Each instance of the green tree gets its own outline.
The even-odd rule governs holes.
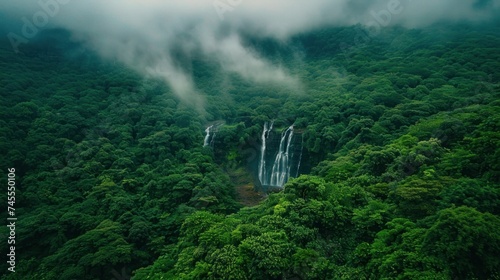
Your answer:
[[[449,268],[450,273],[449,278],[466,279],[476,278],[479,279],[494,279],[500,277],[500,261],[497,254],[500,250],[500,218],[489,213],[482,213],[470,207],[462,206],[460,207],[445,209],[439,212],[437,219],[426,234],[423,243],[423,250],[429,254],[437,257],[440,261],[440,265],[444,268]]]

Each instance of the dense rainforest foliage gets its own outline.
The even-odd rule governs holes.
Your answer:
[[[386,28],[380,35],[361,43],[354,40],[360,27],[328,28],[295,36],[286,43],[247,37],[247,47],[286,69],[301,81],[301,89],[294,90],[284,85],[251,83],[236,75],[227,74],[215,62],[194,58],[190,67],[197,87],[204,93],[205,109],[194,108],[178,100],[164,82],[136,74],[117,63],[103,60],[77,44],[69,43],[60,31],[47,31],[41,39],[23,47],[21,55],[13,55],[7,42],[2,43],[0,84],[0,168],[4,179],[8,168],[16,168],[17,254],[16,274],[7,273],[7,263],[0,264],[1,279],[137,279],[500,279],[500,69],[500,31],[499,27],[439,26],[421,29]],[[303,131],[304,151],[302,175],[289,181],[282,192],[270,194],[259,204],[244,208],[238,195],[238,175],[252,179],[250,161],[257,155],[263,123],[272,119],[279,129],[293,124]],[[202,147],[206,124],[223,121],[212,148]],[[9,233],[4,225],[0,237],[5,241]],[[2,217],[8,216],[3,206]]]

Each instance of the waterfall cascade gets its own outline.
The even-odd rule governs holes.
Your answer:
[[[274,122],[273,120],[269,126],[269,122],[265,122],[263,131],[261,137],[262,142],[261,149],[261,155],[259,163],[259,168],[258,166],[259,172],[258,177],[262,185],[269,185],[266,174],[266,162],[265,158],[266,146],[266,142],[269,135],[269,132],[272,131],[272,130]]]
[[[269,139],[273,128],[273,122],[269,123],[265,122],[261,137],[262,143],[258,171],[258,178],[262,186],[281,187],[288,181],[292,170],[295,170],[295,175],[297,176],[299,172],[300,162],[302,154],[302,142],[300,142],[300,153],[297,152],[296,141],[294,135],[294,129],[293,125],[284,131],[282,132],[279,143],[279,147],[269,145],[273,143],[273,141]],[[272,167],[266,165],[267,161],[273,162]]]
[[[203,147],[204,146],[205,147],[209,145],[210,135],[210,131],[213,127],[213,125],[210,126],[205,129],[206,136],[205,134],[204,141]]]
[[[207,147],[208,146],[213,147],[214,142],[216,134],[218,129],[222,124],[215,124],[208,126],[205,130],[205,134],[203,147]]]
[[[275,159],[271,172],[271,177],[270,186],[283,186],[288,180],[290,172],[291,165],[289,161],[291,141],[293,137],[293,124],[282,134],[279,148],[278,153]]]
[[[301,163],[302,159],[303,149],[303,136],[302,134],[301,143],[301,147],[300,154],[298,162],[298,164],[295,177],[298,177]]]

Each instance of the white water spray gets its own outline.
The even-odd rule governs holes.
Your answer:
[[[213,125],[212,125],[208,127],[207,127],[205,131],[206,135],[205,135],[203,147],[205,147],[209,145],[210,143],[210,134],[211,130],[213,127]],[[212,140],[213,142],[213,139]]]
[[[290,175],[290,170],[291,166],[290,161],[291,158],[290,149],[292,142],[294,129],[293,131],[293,124],[282,134],[280,142],[279,150],[273,165],[271,173],[271,179],[269,185],[281,187],[287,182]]]
[[[268,137],[270,132],[273,128],[274,121],[273,120],[269,126],[269,122],[265,122],[263,130],[261,137],[262,144],[261,149],[261,155],[259,163],[259,173],[258,177],[262,185],[266,185],[268,184],[266,173],[265,157],[266,145],[266,141]]]

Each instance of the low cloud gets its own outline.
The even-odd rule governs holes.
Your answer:
[[[151,76],[164,80],[181,99],[196,103],[200,99],[190,71],[186,64],[197,54],[218,62],[224,71],[240,74],[244,78],[257,83],[277,83],[299,88],[301,83],[285,69],[272,63],[244,45],[241,38],[243,33],[261,37],[270,37],[285,41],[292,35],[323,26],[344,26],[358,23],[368,25],[381,20],[384,26],[398,24],[410,27],[426,26],[439,21],[466,21],[477,22],[493,19],[499,15],[500,0],[414,0],[378,0],[374,1],[356,0],[311,0],[307,1],[291,0],[172,0],[168,1],[152,0],[145,1],[131,0],[89,0],[85,1],[65,0],[14,1],[0,2],[0,10],[12,20],[4,24],[4,30],[10,30],[7,34],[14,34],[25,39],[22,28],[26,20],[45,24],[42,28],[61,27],[71,31],[75,39],[82,42],[105,58],[119,61],[146,76]],[[46,24],[40,16],[44,11],[49,15]],[[398,13],[390,13],[390,19],[384,11],[392,8]]]

